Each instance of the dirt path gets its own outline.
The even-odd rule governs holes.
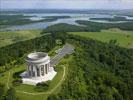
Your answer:
[[[7,89],[9,89],[9,82],[10,76],[10,72],[9,70],[7,81]]]

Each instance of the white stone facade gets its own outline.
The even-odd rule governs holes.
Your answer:
[[[56,72],[54,70],[53,66],[50,65],[50,58],[47,53],[39,52],[34,52],[36,53],[32,53],[28,55],[26,59],[27,65],[27,70],[23,73],[21,74],[22,80],[24,84],[36,85],[37,83],[44,82],[50,80],[52,80],[56,74]]]

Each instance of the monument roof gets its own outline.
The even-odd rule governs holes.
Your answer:
[[[47,53],[41,52],[33,52],[35,53],[30,53],[26,58],[26,60],[32,62],[32,61],[35,62],[40,62],[41,59],[41,61],[47,59],[48,55]]]

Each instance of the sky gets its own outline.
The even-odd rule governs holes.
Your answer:
[[[0,8],[3,9],[133,9],[133,0],[0,0]]]

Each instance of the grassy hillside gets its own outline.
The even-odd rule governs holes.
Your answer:
[[[51,82],[50,82],[48,90],[46,90],[39,92],[35,90],[36,87],[35,86],[22,84],[17,85],[13,85],[13,81],[17,79],[13,77],[16,72],[18,73],[19,72],[26,70],[26,66],[27,66],[25,63],[18,65],[7,71],[3,73],[2,72],[2,76],[0,76],[0,83],[5,84],[5,89],[8,90],[8,86],[10,87],[14,87],[15,91],[16,89],[16,94],[19,99],[20,100],[30,100],[28,99],[37,100],[47,100],[47,97],[51,94],[56,94],[60,91],[61,85],[63,82],[62,78],[63,79],[65,79],[68,73],[68,62],[71,61],[72,57],[72,56],[67,57],[63,58],[60,63],[59,65],[55,66],[55,71],[56,69],[57,74]],[[51,51],[48,53],[54,52],[52,51],[56,49],[57,47],[58,49],[58,46],[56,47]],[[23,91],[27,92],[27,93],[23,93]],[[63,67],[64,65],[65,69],[65,71]],[[33,93],[31,94],[27,94],[29,93]],[[64,78],[63,76],[64,73]],[[63,64],[63,66],[62,65]]]
[[[12,44],[16,42],[30,39],[40,36],[41,36],[40,32],[42,31],[40,30],[25,30],[21,31],[14,31],[0,32],[0,47],[6,46],[7,45]]]
[[[132,61],[133,57],[133,50],[131,49],[122,48],[114,45],[115,44],[110,44],[104,43],[90,39],[88,39],[84,37],[72,35],[68,35],[69,39],[67,41],[73,45],[74,45],[75,49],[74,58],[69,64],[71,66],[69,72],[68,76],[64,83],[62,84],[62,88],[60,92],[56,95],[53,94],[48,97],[48,100],[132,100],[133,96],[133,82],[132,77],[133,67],[132,69],[133,63]]]
[[[16,43],[6,47],[0,48],[1,50],[0,54],[1,60],[0,62],[3,67],[4,71],[4,75],[1,75],[0,79],[0,83],[4,83],[5,87],[12,86],[11,82],[12,80],[12,74],[19,71],[24,69],[23,65],[25,62],[23,57],[28,53],[33,51],[34,50],[47,52],[52,50],[53,51],[56,45],[55,43],[56,39],[60,39],[65,42],[67,42],[71,44],[75,47],[75,53],[73,54],[71,60],[70,58],[66,56],[56,68],[55,66],[55,70],[59,71],[57,67],[61,66],[61,69],[63,65],[67,69],[63,71],[67,74],[60,75],[62,74],[58,75],[61,76],[65,75],[65,79],[55,91],[51,92],[47,95],[47,93],[41,94],[43,95],[38,95],[37,99],[37,95],[27,94],[23,94],[23,90],[24,91],[34,92],[32,88],[28,86],[22,85],[15,87],[16,93],[17,91],[16,95],[22,100],[24,99],[27,100],[31,99],[32,100],[46,100],[48,95],[48,100],[79,100],[77,99],[84,100],[132,100],[133,96],[132,97],[133,91],[133,79],[132,81],[133,74],[132,76],[133,70],[133,61],[132,63],[133,55],[133,49],[128,49],[119,47],[114,44],[109,43],[111,44],[104,43],[94,40],[79,36],[63,33],[52,33],[47,36],[45,36],[39,37],[34,39]],[[53,79],[51,85],[50,89],[52,89],[56,84],[54,80]],[[108,31],[106,32],[112,31],[110,32],[117,31],[114,29],[112,30],[104,30],[105,32]],[[119,34],[127,34],[126,30],[125,32],[119,32]],[[132,34],[132,32],[130,33],[129,31],[128,35]],[[1,95],[5,97],[6,94]],[[18,90],[22,92],[18,92],[18,91]],[[121,30],[116,30],[119,31]],[[9,73],[10,70],[10,75]]]
[[[124,31],[117,29],[110,29],[108,30],[103,30],[100,32],[70,32],[70,34],[78,35],[81,36],[94,39],[94,40],[98,40],[104,42],[109,42],[111,40],[117,40],[117,44],[120,46],[129,48],[133,48],[133,31]]]

